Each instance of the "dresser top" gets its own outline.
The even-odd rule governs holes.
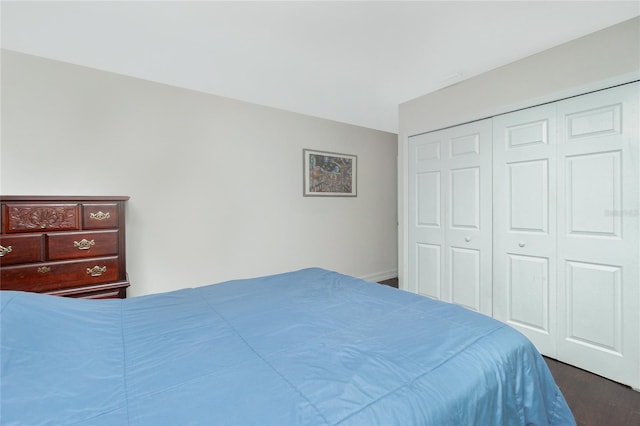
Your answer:
[[[125,201],[129,199],[129,196],[92,196],[62,195],[58,196],[48,195],[0,195],[0,201],[76,201]]]

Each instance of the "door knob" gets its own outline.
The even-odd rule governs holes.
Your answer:
[[[525,247],[526,243],[524,241],[520,241],[519,243],[518,241],[518,246],[521,247]]]
[[[471,237],[467,236],[466,238],[465,236],[465,241],[468,242],[472,241],[471,240]]]

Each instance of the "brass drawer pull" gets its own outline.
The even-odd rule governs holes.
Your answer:
[[[37,269],[37,272],[43,274],[51,272],[51,268],[47,266],[42,266]]]
[[[109,219],[110,217],[110,212],[104,213],[101,211],[100,211],[96,213],[90,213],[90,219],[103,220]]]
[[[106,272],[107,268],[106,266],[100,267],[96,265],[92,268],[87,268],[86,270],[88,275],[92,276],[93,277],[98,277],[102,275],[102,274]]]
[[[0,257],[3,257],[8,253],[12,251],[12,246],[9,246],[5,247],[0,245]]]
[[[78,248],[80,250],[89,250],[91,246],[95,246],[95,240],[90,240],[82,239],[80,242],[74,241],[74,247]]]

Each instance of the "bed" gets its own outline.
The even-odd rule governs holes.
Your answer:
[[[322,269],[309,269],[121,300],[90,301],[11,291],[1,291],[1,402],[0,421],[2,425],[300,425],[570,425],[576,422],[541,356],[527,339],[507,325],[460,307]]]

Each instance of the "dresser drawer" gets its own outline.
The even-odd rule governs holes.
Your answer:
[[[117,257],[106,257],[87,260],[38,263],[38,264],[3,267],[0,271],[0,290],[17,290],[37,292],[45,292],[82,285],[87,285],[111,282],[118,279],[119,266]]]
[[[43,234],[31,234],[27,235],[22,235],[0,236],[0,266],[24,263],[39,262],[43,260]]]
[[[118,208],[118,204],[114,203],[85,203],[82,205],[83,213],[83,225],[84,229],[94,229],[117,228],[119,220]]]
[[[58,260],[84,258],[101,256],[116,255],[118,252],[118,230],[109,230],[107,231],[81,232],[72,232],[47,234],[48,260]]]
[[[59,296],[90,299],[103,299],[126,298],[126,291],[129,286],[129,281],[120,281],[120,282],[101,284],[84,287],[77,287],[69,289],[65,289],[48,292],[47,294]]]
[[[80,225],[79,216],[79,204],[24,203],[7,203],[3,205],[3,233],[32,232],[58,230],[78,230]]]

